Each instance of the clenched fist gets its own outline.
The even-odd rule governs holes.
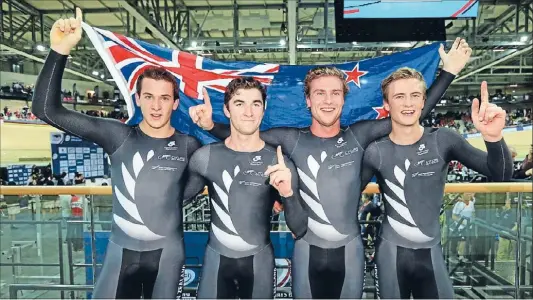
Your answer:
[[[69,55],[72,48],[74,48],[81,39],[82,35],[82,12],[80,8],[76,8],[76,18],[60,19],[55,22],[52,27],[50,34],[50,45],[51,49],[63,55]]]

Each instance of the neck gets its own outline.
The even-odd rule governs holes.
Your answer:
[[[340,131],[340,120],[337,120],[333,125],[329,126],[325,126],[319,123],[317,120],[313,118],[312,123],[310,127],[310,131],[316,136],[322,138],[330,138],[336,136]]]
[[[154,128],[150,126],[143,120],[139,125],[139,127],[143,133],[153,138],[167,138],[171,136],[175,133],[175,129],[168,123],[168,124],[160,128]]]
[[[414,144],[419,141],[422,136],[424,132],[424,128],[418,124],[407,126],[401,125],[392,121],[392,130],[389,136],[392,142],[399,145],[410,145]]]
[[[225,141],[225,145],[230,149],[239,152],[255,152],[260,150],[265,147],[265,142],[260,138],[259,133],[259,129],[254,133],[250,135],[245,135],[238,132],[232,128],[231,134]]]

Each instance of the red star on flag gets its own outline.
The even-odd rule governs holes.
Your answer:
[[[349,85],[350,82],[354,82],[354,84],[361,88],[360,83],[360,78],[368,73],[368,71],[360,71],[359,68],[359,63],[357,63],[354,68],[350,71],[341,70],[347,75],[346,81]]]
[[[388,117],[389,115],[388,111],[385,110],[383,106],[381,107],[373,107],[373,108],[377,113],[378,114],[376,118],[377,119],[382,119]]]

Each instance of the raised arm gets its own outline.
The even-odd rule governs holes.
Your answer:
[[[69,25],[64,22],[67,20],[58,20],[53,26],[50,34],[51,44],[51,49],[40,72],[36,84],[32,104],[32,112],[37,117],[52,126],[56,128],[84,139],[95,143],[99,145],[110,155],[114,153],[127,137],[130,132],[131,128],[117,120],[100,118],[89,116],[66,108],[62,105],[61,94],[61,81],[70,50],[75,46],[81,37],[81,12],[78,7],[77,14],[79,22],[70,21]]]
[[[484,175],[488,176],[491,180],[500,182],[509,181],[512,177],[514,167],[511,154],[503,138],[503,128],[505,127],[506,111],[497,106],[489,103],[488,87],[486,82],[482,82],[481,87],[481,105],[478,99],[472,100],[471,115],[475,128],[480,132],[485,142],[488,153],[476,149],[457,133],[447,128],[442,128],[437,131],[437,142],[444,146],[441,148],[446,149],[445,158],[449,160],[458,160],[466,166]]]
[[[307,230],[308,216],[303,206],[301,198],[298,193],[298,173],[292,161],[282,155],[281,147],[278,147],[277,152],[277,160],[278,164],[268,167],[265,174],[270,177],[270,183],[275,190],[272,194],[281,196],[281,201],[284,206],[287,225],[297,240],[298,239],[304,236]]]
[[[188,137],[187,149],[189,160],[187,172],[187,182],[185,187],[183,199],[185,204],[193,200],[198,194],[204,190],[206,182],[205,177],[210,156],[210,146],[207,146],[200,148],[201,144],[194,137]]]

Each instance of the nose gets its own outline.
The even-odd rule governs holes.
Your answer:
[[[244,115],[247,117],[252,117],[253,115],[253,111],[251,106],[250,105],[246,105],[248,106],[245,106]]]
[[[332,102],[332,96],[329,94],[327,94],[324,100],[324,103],[329,104],[333,103]]]
[[[151,108],[156,111],[158,111],[162,109],[161,100],[157,99],[158,100],[152,101],[152,105]]]

